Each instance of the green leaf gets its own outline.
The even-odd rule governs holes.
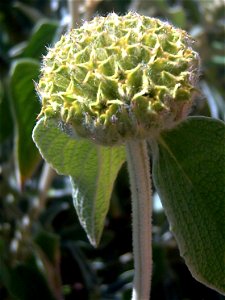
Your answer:
[[[43,20],[38,23],[37,24],[34,29],[30,39],[27,45],[23,51],[22,57],[28,57],[32,58],[39,59],[46,53],[47,49],[47,48],[53,41],[53,40],[58,28],[58,23],[54,21],[45,20],[44,22]]]
[[[40,160],[40,155],[32,140],[32,132],[40,107],[34,88],[33,80],[37,80],[39,72],[39,65],[36,60],[24,59],[20,59],[15,62],[11,68],[10,89],[16,129],[15,152],[18,175],[18,180],[22,186],[24,181],[31,176]]]
[[[27,257],[26,261],[19,262],[14,266],[9,265],[9,252],[4,239],[0,238],[0,281],[8,291],[12,297],[9,299],[25,300],[34,299],[43,299],[54,300],[55,298],[50,290],[47,282],[46,277],[43,273],[43,267],[34,255]]]
[[[181,5],[177,5],[169,8],[168,12],[170,17],[171,22],[176,26],[182,28],[186,28],[187,21],[186,19],[186,15],[184,10],[182,6]]]
[[[212,62],[216,64],[224,66],[225,64],[225,56],[219,55],[213,55],[212,58]]]
[[[158,147],[153,146],[153,174],[155,185],[160,196],[172,230],[177,240],[181,255],[184,259],[194,277],[201,282],[225,295],[225,145],[225,124],[220,121],[208,118],[200,117],[193,117],[188,119],[173,130],[162,133],[158,140]]]
[[[31,299],[36,300],[43,299],[54,300],[56,299],[53,294],[48,285],[48,283],[44,275],[40,271],[37,266],[31,266],[27,264],[23,263],[19,263],[16,267],[10,270],[10,282],[9,291],[16,299],[21,300],[29,300]]]
[[[66,250],[70,253],[71,257],[76,263],[78,265],[84,281],[84,285],[88,292],[88,299],[99,299],[99,292],[100,294],[99,288],[98,281],[96,277],[96,273],[93,269],[91,265],[91,261],[89,261],[75,241],[67,240],[63,245]]]
[[[6,239],[3,239],[5,238],[1,236],[0,239],[0,281],[4,286],[8,288],[10,284],[10,271],[8,265],[4,262],[7,261],[8,255],[8,250],[6,244]]]
[[[0,81],[0,143],[1,143],[8,139],[8,138],[13,136],[13,125],[12,116],[10,108],[10,103],[9,99],[6,94],[6,85],[4,84]]]
[[[42,155],[45,159],[58,173],[70,176],[73,190],[73,200],[80,221],[85,230],[90,241],[95,246],[98,244],[103,230],[105,217],[107,213],[114,182],[117,176],[118,171],[125,160],[125,152],[124,147],[113,147],[109,148],[95,145],[87,140],[81,139],[73,139],[59,128],[57,121],[53,120],[49,120],[46,124],[42,118],[34,128],[33,134],[33,138]]]
[[[57,265],[59,263],[60,251],[60,245],[59,236],[55,234],[40,228],[34,238],[34,242],[38,245],[45,254],[47,258],[53,265]]]
[[[18,1],[18,2],[13,3],[13,8],[17,9],[18,10],[24,14],[32,23],[36,23],[41,19],[45,16],[41,13],[41,9],[39,6],[39,9],[35,8],[35,5],[30,4],[30,5],[23,3]]]

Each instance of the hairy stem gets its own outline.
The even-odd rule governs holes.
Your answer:
[[[132,219],[133,241],[134,267],[135,271],[132,298],[132,300],[146,300],[150,299],[151,280],[152,270],[152,265],[151,228],[152,200],[151,180],[150,171],[150,164],[147,151],[147,146],[145,141],[128,141],[126,145],[128,168],[130,180],[132,197]]]

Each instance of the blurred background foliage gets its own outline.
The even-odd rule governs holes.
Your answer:
[[[31,138],[31,133],[40,109],[40,103],[34,89],[35,83],[38,79],[41,59],[51,45],[67,30],[69,19],[68,2],[58,0],[1,0],[0,5],[0,300],[16,299],[23,300],[38,299],[47,300],[92,299],[130,299],[133,274],[131,227],[130,191],[126,166],[122,168],[115,185],[103,236],[99,248],[95,249],[90,245],[79,223],[72,203],[70,185],[66,177],[56,175],[42,160]],[[200,77],[200,88],[192,114],[210,116],[225,120],[225,2],[221,0],[103,0],[75,0],[77,4],[77,25],[84,19],[89,19],[94,15],[105,15],[112,11],[122,14],[130,10],[154,17],[158,17],[188,31],[196,40],[194,47],[199,51],[202,61]],[[225,299],[224,297],[196,282],[191,276],[179,255],[176,243],[169,231],[169,227],[158,197],[154,193],[153,242],[154,263],[153,268],[152,299],[166,300]]]

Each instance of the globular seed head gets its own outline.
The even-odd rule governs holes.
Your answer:
[[[61,38],[49,51],[43,61],[40,80],[38,86],[38,92],[42,99],[42,114],[47,118],[54,117],[72,125],[78,135],[91,139],[97,143],[105,145],[112,145],[122,143],[129,139],[144,139],[156,134],[162,130],[173,127],[187,116],[192,105],[199,71],[199,56],[191,47],[193,42],[189,35],[185,32],[157,19],[144,16],[134,13],[129,13],[123,17],[112,13],[106,17],[96,17],[92,21],[84,23],[80,28],[72,30]]]

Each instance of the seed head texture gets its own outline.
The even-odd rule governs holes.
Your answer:
[[[46,119],[51,118],[56,118],[71,126],[79,136],[88,138],[99,144],[108,146],[122,143],[130,139],[144,139],[154,135],[165,129],[172,128],[187,116],[193,103],[199,72],[199,56],[192,48],[193,39],[185,32],[157,19],[143,16],[133,12],[123,16],[119,16],[113,13],[105,17],[95,17],[92,21],[84,23],[80,28],[71,30],[60,39],[44,58],[42,66],[40,79],[37,89],[42,101],[42,110],[40,115],[44,115]]]

